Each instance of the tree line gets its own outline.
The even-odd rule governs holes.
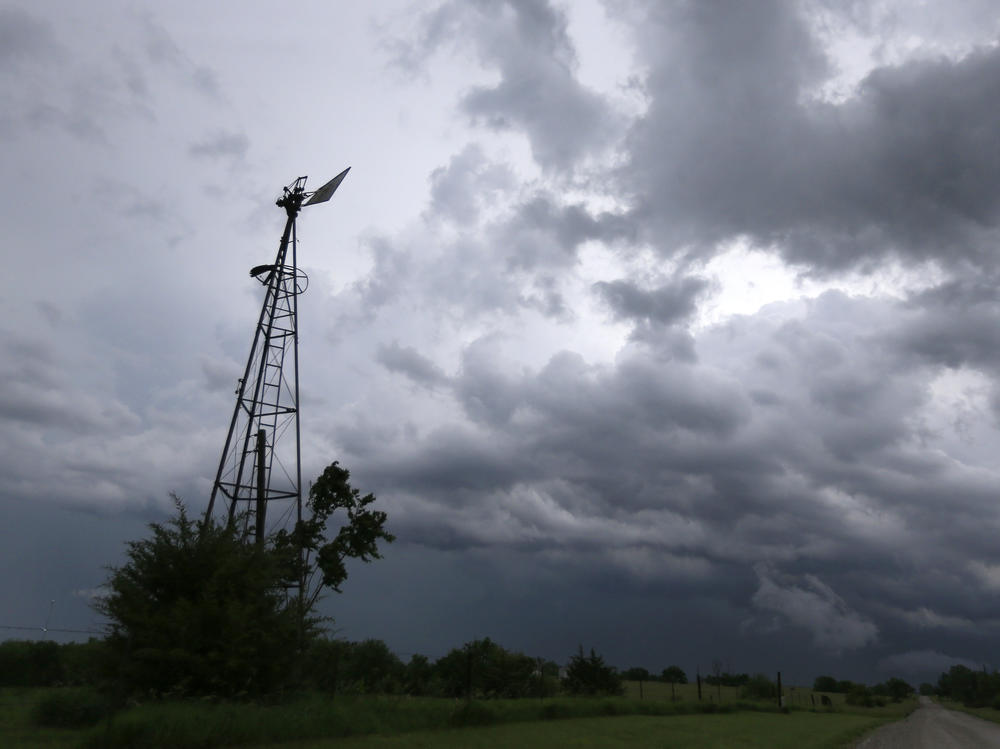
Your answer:
[[[884,706],[889,701],[898,703],[914,694],[915,690],[912,686],[902,679],[894,677],[870,687],[862,683],[853,682],[848,680],[837,680],[831,676],[819,676],[814,681],[813,690],[817,692],[839,693],[846,694],[846,704],[865,707]]]
[[[963,665],[952,665],[948,671],[941,674],[936,685],[926,684],[921,685],[921,694],[933,694],[960,702],[968,707],[992,707],[1000,710],[1000,673],[995,669],[989,673],[984,666],[981,670],[975,670]]]
[[[356,642],[318,637],[311,641],[294,684],[286,686],[316,690],[330,694],[386,694],[476,699],[550,697],[557,694],[586,695],[618,695],[623,693],[623,678],[616,668],[608,665],[593,649],[586,655],[581,648],[570,657],[565,670],[553,661],[509,650],[488,638],[471,641],[434,660],[414,653],[405,664],[382,640],[370,639]],[[51,641],[10,640],[0,643],[0,687],[94,686],[111,692],[125,687],[128,692],[157,696],[252,696],[235,691],[239,684],[212,683],[196,678],[180,682],[155,678],[143,668],[122,673],[111,642],[93,637],[85,643],[58,644]],[[170,671],[177,672],[184,664],[197,674],[201,669],[191,664],[192,654],[178,653]],[[248,669],[236,665],[227,673],[240,675]]]

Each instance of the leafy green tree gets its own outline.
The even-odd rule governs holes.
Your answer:
[[[894,702],[899,702],[914,694],[914,689],[908,682],[896,677],[892,677],[886,683],[886,690],[887,696],[891,698]]]
[[[488,638],[467,643],[461,648],[454,649],[435,663],[434,670],[440,692],[443,696],[458,697],[514,698],[536,695],[539,689],[535,675],[537,664],[535,660],[521,653],[508,651]]]
[[[933,696],[936,692],[934,685],[928,682],[924,682],[919,685],[919,694],[922,696]]]
[[[667,683],[678,684],[688,684],[688,679],[685,672],[679,666],[673,665],[664,669],[661,674],[661,680]]]
[[[831,676],[819,676],[814,681],[813,690],[817,692],[838,692],[838,681]]]
[[[671,685],[671,699],[676,701],[676,684],[687,684],[688,680],[684,671],[679,666],[671,665],[663,670],[661,674],[661,680]]]
[[[59,683],[65,678],[65,668],[60,655],[60,646],[52,641],[34,641],[8,640],[0,644],[0,686],[51,686]]]
[[[326,638],[321,636],[312,639],[308,646],[303,663],[302,674],[303,684],[334,695],[345,685],[345,676],[348,666],[350,644],[343,640]]]
[[[363,641],[349,643],[347,649],[347,663],[344,672],[346,683],[350,684],[355,691],[366,694],[379,693],[396,693],[401,690],[405,669],[401,661],[388,647],[384,641],[376,639],[368,639]]]
[[[748,679],[748,680],[741,688],[741,696],[748,699],[765,700],[774,700],[777,696],[777,685],[764,674],[758,673]]]
[[[647,669],[640,667],[632,667],[623,672],[622,676],[625,680],[632,681],[638,681],[642,682],[651,680],[650,673]]]
[[[407,694],[415,696],[423,696],[430,693],[433,674],[433,668],[426,656],[419,654],[413,654],[406,665],[404,675],[404,688]]]
[[[282,687],[297,641],[297,617],[280,584],[282,570],[275,555],[264,547],[245,543],[235,526],[192,521],[176,496],[177,515],[166,524],[151,523],[151,537],[127,543],[126,564],[112,569],[106,585],[109,593],[94,604],[109,620],[108,646],[120,679],[128,689],[161,694],[215,694],[227,696],[260,694]]]
[[[273,550],[282,560],[284,584],[289,587],[297,587],[301,596],[297,602],[303,629],[303,639],[319,621],[310,616],[325,589],[331,589],[339,593],[348,576],[345,561],[350,558],[368,562],[382,557],[378,546],[379,540],[390,544],[395,538],[385,528],[387,513],[370,508],[375,499],[372,493],[363,496],[349,484],[350,472],[335,462],[329,465],[310,487],[305,507],[305,517],[294,525],[291,531],[281,529],[273,537]],[[328,537],[328,523],[336,511],[343,511],[347,518],[333,538]]]
[[[567,667],[567,674],[562,684],[568,693],[575,694],[595,695],[602,694],[615,695],[622,694],[623,690],[621,678],[615,668],[605,664],[602,657],[596,654],[595,650],[591,648],[589,657],[585,656],[581,645],[577,654],[572,656]]]
[[[989,673],[985,670],[973,670],[963,665],[953,665],[948,672],[941,674],[938,683],[938,693],[944,696],[961,702],[968,707],[981,707],[991,705],[1000,693],[1000,674],[996,671]]]
[[[252,695],[271,692],[306,678],[304,660],[323,620],[312,613],[324,589],[339,591],[347,576],[345,561],[350,557],[367,562],[380,557],[378,542],[391,542],[394,537],[385,530],[386,513],[372,509],[373,494],[363,496],[349,484],[349,472],[334,461],[310,487],[303,520],[260,545],[246,542],[236,522],[221,526],[210,519],[192,521],[176,496],[177,515],[165,524],[150,524],[151,537],[128,544],[125,565],[111,569],[107,595],[94,606],[109,619],[108,644],[118,681],[128,689],[154,693]],[[328,538],[328,524],[340,510],[342,526]],[[326,656],[337,658],[339,650],[327,648]]]

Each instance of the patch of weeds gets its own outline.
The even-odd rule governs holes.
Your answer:
[[[34,725],[42,727],[69,728],[82,728],[95,725],[108,714],[109,706],[105,699],[93,690],[85,688],[62,688],[49,692],[36,703],[31,713],[31,720]]]
[[[466,701],[459,706],[452,714],[449,721],[451,725],[456,727],[475,726],[481,726],[488,725],[495,722],[496,717],[493,711],[484,703],[477,701]]]

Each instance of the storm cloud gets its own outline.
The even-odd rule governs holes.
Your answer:
[[[555,3],[490,0],[412,7],[393,1],[328,13],[321,9],[243,10],[238,29],[226,4],[200,7],[195,22],[174,8],[42,9],[19,2],[0,13],[0,78],[11,175],[3,200],[5,280],[0,328],[0,503],[9,537],[23,539],[48,523],[65,562],[18,541],[8,554],[47,560],[0,591],[18,625],[59,597],[67,626],[97,627],[80,591],[96,590],[126,540],[170,509],[170,490],[204,508],[261,299],[247,269],[272,257],[285,215],[272,205],[283,184],[306,173],[311,187],[350,164],[352,174],[329,203],[302,211],[296,253],[310,285],[300,299],[304,477],[339,459],[362,490],[376,492],[398,540],[380,563],[353,569],[344,595],[325,604],[346,637],[384,637],[397,651],[436,654],[477,636],[558,660],[591,644],[616,664],[695,669],[727,657],[736,671],[782,670],[789,678],[930,679],[953,663],[989,664],[1000,638],[996,431],[1000,416],[997,269],[1000,63],[989,4],[886,4],[660,2]],[[96,540],[63,543],[77,526]]]

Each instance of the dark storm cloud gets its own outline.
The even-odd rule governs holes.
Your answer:
[[[992,276],[964,274],[923,291],[911,294],[906,301],[906,307],[913,313],[908,323],[891,343],[921,362],[932,365],[942,365],[952,368],[970,366],[995,373],[1000,362],[1000,332],[996,324],[1000,309],[1000,294]]]
[[[650,290],[642,289],[634,282],[624,279],[608,282],[599,282],[594,285],[594,289],[610,307],[616,318],[667,325],[687,320],[696,310],[698,300],[709,284],[705,279],[693,277],[684,277]]]
[[[775,614],[794,626],[804,629],[812,634],[814,645],[818,648],[838,653],[863,647],[876,639],[878,635],[878,627],[871,621],[850,608],[831,588],[813,575],[804,576],[802,585],[793,583],[780,584],[764,566],[758,566],[759,586],[752,599],[753,606],[761,611]]]
[[[577,249],[584,242],[594,240],[611,245],[632,239],[635,235],[632,226],[620,216],[609,212],[593,214],[583,205],[576,203],[565,204],[550,192],[537,192],[513,208],[510,215],[496,225],[499,243],[508,249],[507,264],[531,269],[540,266],[562,266],[575,262]]]
[[[483,65],[498,72],[501,80],[494,85],[476,86],[462,96],[460,109],[473,120],[495,130],[511,130],[524,133],[529,139],[534,158],[543,167],[561,170],[572,169],[579,159],[595,151],[606,150],[620,131],[621,120],[601,96],[580,84],[575,75],[575,51],[567,33],[567,20],[564,13],[545,2],[506,2],[501,0],[474,3],[448,2],[425,16],[422,35],[416,45],[401,49],[400,62],[406,60],[409,67],[441,47],[466,43],[471,44]]]
[[[0,367],[0,416],[8,424],[19,423],[53,428],[61,432],[98,434],[136,426],[137,417],[119,402],[104,402],[74,385],[52,347],[44,342],[0,333],[0,350],[3,354]]]
[[[434,300],[432,308],[439,314],[443,309],[456,310],[469,317],[494,314],[503,316],[519,309],[533,310],[553,319],[571,320],[574,312],[566,303],[561,279],[578,264],[580,246],[591,240],[613,245],[629,241],[633,227],[619,215],[609,212],[592,212],[583,204],[562,202],[552,190],[533,190],[523,197],[507,183],[511,174],[506,166],[484,160],[477,148],[469,148],[431,176],[431,201],[418,228],[394,237],[379,235],[367,239],[374,267],[366,277],[355,283],[352,290],[360,299],[352,324],[357,324],[362,317],[367,320],[402,297],[426,297]],[[452,222],[455,233],[441,231],[440,218]],[[427,236],[434,236],[436,241],[428,244]]]
[[[849,99],[836,104],[816,99],[815,93],[830,69],[797,4],[766,2],[736,8],[718,2],[643,5],[636,29],[641,56],[651,68],[645,85],[650,107],[628,135],[628,165],[620,171],[621,184],[632,196],[636,219],[667,254],[685,246],[705,253],[726,239],[745,236],[811,271],[822,272],[870,262],[892,255],[919,259],[964,257],[988,265],[1000,210],[1000,154],[991,135],[1000,127],[1000,111],[993,104],[1000,94],[1000,49],[979,49],[960,59],[912,60],[872,71]]]
[[[417,384],[431,388],[446,384],[448,379],[442,370],[432,361],[421,354],[413,347],[402,347],[395,340],[392,344],[380,346],[376,353],[376,360],[390,371],[401,374]]]
[[[454,382],[453,396],[476,428],[439,428],[358,451],[351,460],[387,496],[398,496],[395,533],[434,548],[494,548],[499,555],[560,550],[553,563],[611,576],[621,585],[698,579],[707,591],[733,571],[756,567],[757,576],[740,576],[731,597],[748,638],[795,637],[795,648],[831,653],[876,652],[880,658],[919,648],[920,632],[962,632],[962,622],[1000,618],[1000,611],[985,600],[968,559],[984,560],[982,580],[991,580],[994,548],[993,472],[945,457],[958,435],[929,410],[928,387],[938,368],[912,365],[910,351],[882,344],[899,336],[921,312],[898,301],[855,298],[832,292],[813,300],[773,307],[702,332],[694,338],[698,357],[679,361],[646,339],[629,345],[612,365],[590,365],[580,355],[563,351],[537,370],[512,370],[492,341],[484,338],[466,349]]]
[[[925,677],[931,674],[941,674],[954,665],[961,665],[974,670],[982,668],[984,664],[965,658],[930,650],[909,651],[888,656],[880,660],[878,664],[879,669],[885,673],[901,674],[906,678],[910,678],[914,675]]]
[[[431,202],[427,212],[433,217],[446,218],[463,225],[473,224],[480,215],[481,207],[496,197],[498,192],[513,186],[514,180],[513,174],[506,165],[490,162],[478,145],[470,144],[452,158],[448,165],[434,170],[430,175],[431,187]]]

